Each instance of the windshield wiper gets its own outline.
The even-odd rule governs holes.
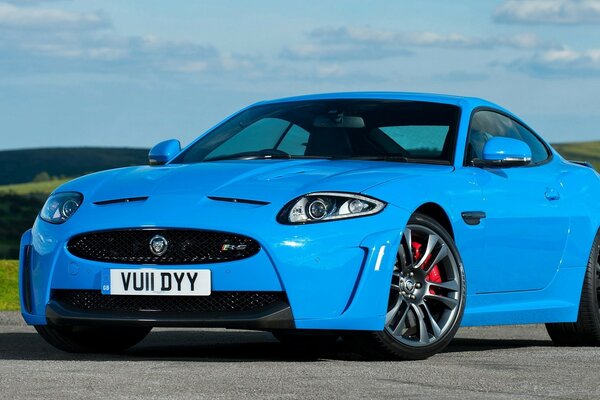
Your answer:
[[[232,160],[246,160],[269,159],[289,159],[293,157],[288,154],[283,152],[243,152],[245,153],[240,153],[218,156],[202,160],[205,162],[211,161]]]
[[[410,162],[410,159],[404,156],[392,155],[382,155],[380,156],[362,156],[344,157],[340,157],[339,159],[359,160],[374,161],[381,161],[404,162]]]
[[[278,151],[272,152],[248,152],[225,155],[204,159],[203,162],[215,161],[228,160],[261,160],[274,159],[278,160],[287,159],[331,159],[334,157],[327,156],[293,155]]]

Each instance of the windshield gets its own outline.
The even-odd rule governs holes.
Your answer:
[[[459,117],[459,108],[451,105],[434,103],[406,101],[342,100],[322,100],[280,103],[252,107],[234,116],[205,135],[176,158],[172,163],[193,163],[234,159],[248,160],[255,159],[285,159],[308,158],[355,159],[450,164],[453,158],[457,125]]]

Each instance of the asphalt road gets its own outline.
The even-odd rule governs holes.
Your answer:
[[[464,328],[446,351],[425,361],[413,362],[373,362],[353,353],[341,342],[331,351],[317,357],[304,355],[278,342],[268,333],[240,331],[159,329],[154,331],[141,343],[121,356],[75,355],[60,352],[45,344],[32,328],[25,326],[17,313],[0,313],[0,399],[88,399],[92,398],[113,399],[149,398],[154,399],[230,399],[249,398],[272,399],[351,399],[355,398],[384,399],[542,399],[554,398],[575,399],[600,399],[600,348],[554,348],[542,326],[473,328]]]

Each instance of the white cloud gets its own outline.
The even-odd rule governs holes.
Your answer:
[[[14,74],[33,73],[124,74],[134,76],[142,73],[149,74],[172,73],[194,77],[200,77],[209,74],[230,75],[240,71],[252,71],[259,62],[256,58],[233,53],[224,53],[209,44],[202,44],[189,41],[168,41],[155,36],[123,36],[108,28],[112,26],[109,17],[102,12],[76,13],[40,7],[22,7],[0,2],[0,53],[5,61],[0,66],[0,71],[9,72]]]
[[[489,41],[492,46],[499,47],[506,47],[516,49],[524,50],[547,49],[553,49],[562,47],[558,44],[545,41],[541,39],[536,35],[531,33],[522,33],[504,37],[495,37]]]
[[[430,31],[418,32],[399,32],[379,30],[368,27],[344,26],[335,28],[321,28],[308,33],[310,37],[322,43],[337,43],[341,42],[368,45],[390,45],[412,47],[419,47],[468,48],[509,47],[521,49],[526,49],[552,46],[543,41],[534,34],[530,33],[496,37],[478,37],[468,36],[457,33],[442,34]]]
[[[514,24],[585,24],[600,23],[600,0],[508,0],[501,4],[495,11],[493,17],[496,22]]]
[[[343,77],[347,75],[346,69],[342,66],[338,64],[331,64],[329,65],[325,65],[317,66],[316,71],[316,76],[322,79]]]
[[[2,0],[2,3],[10,3],[15,4],[20,6],[29,5],[38,5],[36,4],[59,2],[72,1],[70,0]]]
[[[563,49],[551,50],[535,54],[534,56],[518,60],[509,65],[514,69],[517,69],[537,77],[550,76],[576,78],[585,78],[591,76],[600,76],[600,48],[581,51],[577,51],[566,48]]]
[[[349,61],[362,60],[375,60],[393,57],[411,55],[411,51],[401,46],[379,45],[370,45],[358,43],[303,43],[305,44],[294,45],[285,49],[281,52],[281,56],[286,59],[296,60]]]
[[[46,30],[51,29],[55,30],[88,29],[94,29],[107,28],[111,27],[111,23],[108,17],[102,12],[80,13],[74,13],[56,9],[52,9],[25,7],[18,7],[14,5],[5,3],[0,3],[0,29],[20,29]]]
[[[335,42],[341,40],[350,41],[355,43],[372,44],[377,44],[394,42],[397,35],[395,32],[379,30],[368,27],[354,26],[343,26],[341,27],[322,27],[309,32],[309,37],[325,42]]]
[[[433,32],[416,32],[414,33],[398,34],[396,40],[411,46],[421,46],[444,47],[463,48],[482,47],[484,41],[479,38],[467,37],[463,35],[455,33],[447,34],[441,34]]]
[[[468,36],[456,33],[444,34],[433,32],[398,32],[387,30],[381,30],[363,26],[344,26],[340,27],[327,27],[316,29],[308,33],[309,42],[288,47],[281,52],[281,57],[292,60],[310,60],[333,61],[372,60],[411,55],[418,48],[428,47],[450,49],[479,49],[483,50],[501,47],[523,50],[558,48],[555,44],[544,41],[534,34],[530,33],[517,34],[509,36],[487,37],[478,37]]]
[[[437,74],[433,75],[433,79],[440,82],[470,82],[483,81],[489,78],[488,74],[474,72],[464,71],[451,71],[445,73]]]

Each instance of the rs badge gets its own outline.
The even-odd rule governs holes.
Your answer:
[[[238,245],[230,244],[223,244],[221,248],[221,251],[241,251],[246,249],[247,247],[247,245],[243,244]]]

